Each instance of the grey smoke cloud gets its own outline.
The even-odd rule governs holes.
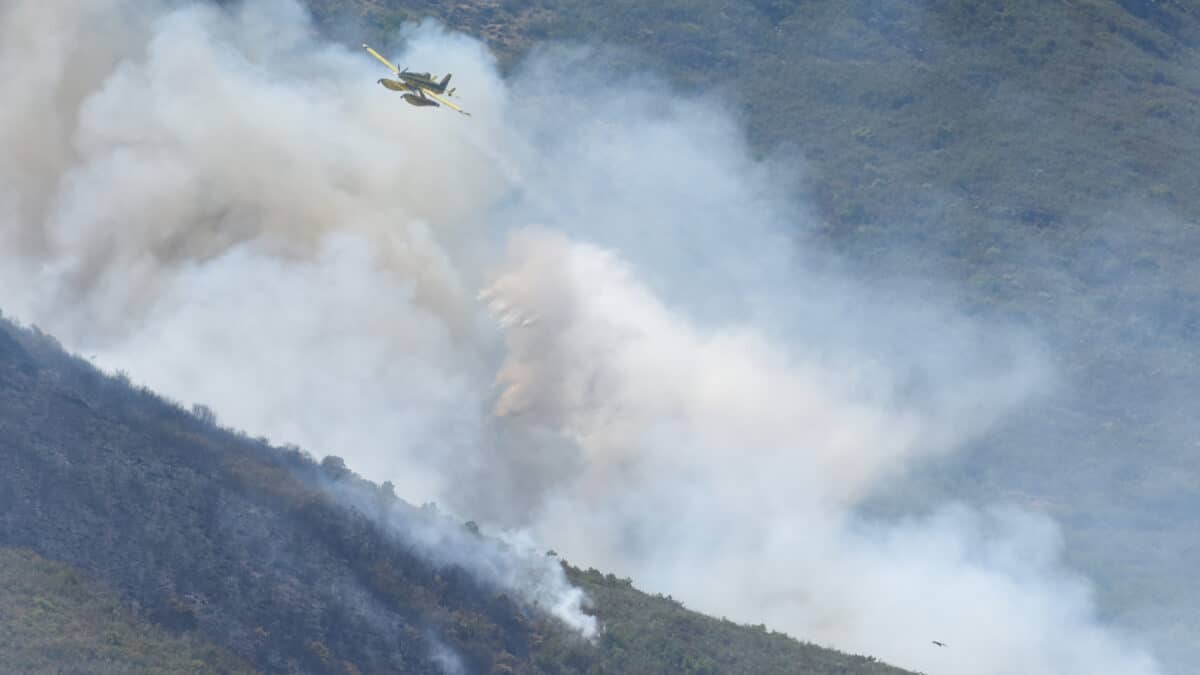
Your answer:
[[[381,72],[369,57],[316,39],[300,6],[288,0],[249,2],[224,9],[205,4],[92,0],[77,9],[19,0],[0,10],[0,83],[18,104],[0,109],[0,210],[0,305],[176,399],[208,403],[225,423],[333,455],[414,502],[432,500],[563,552],[572,561],[632,575],[642,588],[673,594],[694,607],[937,674],[1158,673],[1153,657],[1099,621],[1085,582],[1064,566],[1054,523],[1023,513],[953,505],[898,521],[865,518],[855,507],[927,458],[955,451],[1052,386],[1053,376],[1031,338],[1003,326],[977,324],[957,314],[948,296],[858,283],[808,237],[806,211],[781,188],[780,166],[755,160],[719,101],[676,97],[647,75],[608,80],[601,51],[546,50],[505,82],[480,43],[429,24],[409,29],[399,64],[452,72],[470,117],[410,108],[374,84]],[[556,616],[586,622],[562,577],[525,587],[523,567],[484,569],[544,606],[567,597]],[[954,648],[930,650],[934,637]]]

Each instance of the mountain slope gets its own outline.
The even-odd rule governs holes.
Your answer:
[[[595,598],[594,615],[605,628],[593,646],[558,622],[470,571],[475,561],[463,556],[459,565],[431,555],[428,532],[480,556],[500,550],[490,544],[469,548],[478,530],[454,523],[431,507],[413,508],[398,500],[389,489],[361,480],[334,457],[317,464],[296,448],[281,450],[216,427],[202,407],[191,413],[63,352],[51,337],[0,321],[0,547],[21,547],[73,567],[113,588],[138,615],[191,641],[210,640],[267,672],[355,673],[360,672],[584,672],[901,673],[897,669],[687,611],[670,599],[647,597],[623,581],[563,566]],[[56,651],[5,654],[23,662],[54,662]],[[73,608],[68,594],[63,611],[83,622],[90,611],[86,597]],[[216,651],[195,649],[215,666],[231,662]],[[74,578],[65,568],[49,566],[50,574]],[[45,567],[27,554],[9,553]]]
[[[255,672],[248,665],[223,650],[193,639],[175,637],[162,629],[139,620],[124,608],[116,597],[100,585],[60,563],[53,563],[27,550],[0,548],[0,671],[12,673],[42,672],[108,674],[136,672],[151,673],[188,673],[201,672],[244,673]]]

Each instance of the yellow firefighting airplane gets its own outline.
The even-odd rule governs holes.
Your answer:
[[[447,75],[439,81],[428,73],[411,73],[406,69],[400,70],[370,46],[363,44],[364,48],[393,72],[398,79],[379,79],[378,82],[390,90],[405,92],[402,97],[407,102],[414,106],[423,107],[443,105],[464,115],[470,115],[457,105],[447,100],[442,95],[448,98],[454,94],[455,89],[445,90],[452,76]]]

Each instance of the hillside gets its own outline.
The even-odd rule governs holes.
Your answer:
[[[217,427],[203,407],[191,412],[63,352],[51,337],[0,321],[0,550],[8,590],[0,599],[0,623],[13,622],[40,637],[0,651],[5,663],[33,669],[75,667],[91,672],[132,670],[187,671],[200,659],[208,670],[235,672],[239,667],[228,651],[264,672],[731,673],[902,673],[869,658],[844,655],[774,633],[704,617],[669,599],[639,593],[628,581],[563,564],[563,569],[595,602],[589,611],[603,628],[594,645],[476,571],[504,564],[508,549],[480,536],[473,524],[454,523],[432,506],[410,507],[384,487],[360,479],[334,456],[317,463],[297,448],[281,449]],[[459,563],[449,562],[437,546],[454,546]]]
[[[1194,440],[1199,429],[1190,401],[1200,389],[1200,277],[1193,272],[1200,239],[1200,10],[1190,3],[1114,0],[1043,3],[1021,0],[958,2],[895,0],[841,2],[768,0],[740,3],[587,3],[564,0],[434,3],[399,0],[309,1],[317,17],[337,37],[351,15],[380,41],[393,40],[401,21],[430,16],[487,41],[507,70],[520,71],[523,54],[553,41],[616,46],[628,66],[665,75],[677,90],[717,93],[738,113],[761,156],[802,166],[795,188],[819,214],[824,237],[863,275],[880,283],[932,277],[952,285],[965,312],[1022,325],[1051,348],[1062,386],[1057,396],[1005,425],[966,453],[927,466],[875,504],[884,515],[928,506],[949,498],[973,502],[1011,501],[1050,515],[1064,526],[1071,562],[1096,580],[1106,614],[1153,634],[1157,649],[1179,668],[1200,658],[1200,594],[1182,580],[1197,556],[1187,523],[1200,507]]]
[[[218,672],[227,673],[252,673],[253,669],[223,650],[193,639],[178,637],[159,627],[139,619],[102,585],[59,563],[54,563],[26,550],[0,548],[0,671],[12,673],[42,672],[111,674],[132,672],[155,673]]]

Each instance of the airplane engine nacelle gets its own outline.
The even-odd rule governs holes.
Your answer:
[[[435,107],[439,105],[433,100],[412,94],[404,94],[402,97],[405,101],[412,105],[420,107],[428,107],[430,106]]]

